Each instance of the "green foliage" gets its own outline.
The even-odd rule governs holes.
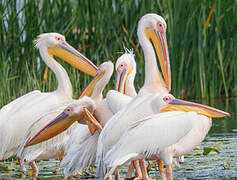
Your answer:
[[[0,172],[3,171],[14,171],[15,169],[8,165],[1,163],[0,164]]]
[[[133,0],[129,1],[117,0],[104,1],[64,0],[41,1],[39,0],[30,1],[8,0],[1,0],[0,5],[0,91],[0,107],[19,96],[36,89],[43,91],[50,91],[56,89],[57,83],[54,75],[50,70],[46,83],[42,83],[45,64],[40,59],[39,53],[33,46],[33,41],[37,35],[46,32],[57,32],[65,35],[68,42],[73,46],[78,49],[85,47],[81,52],[98,65],[105,61],[110,60],[114,62],[124,52],[123,47],[132,48],[129,38],[133,41],[142,55],[142,50],[138,43],[136,32],[138,20],[145,14],[151,12],[162,15],[168,23],[167,35],[172,71],[172,92],[176,97],[184,96],[202,98],[221,96],[236,96],[237,92],[237,78],[235,78],[237,70],[236,60],[237,54],[236,38],[237,18],[236,10],[237,5],[236,1],[206,1],[148,0]],[[73,85],[75,98],[80,93],[82,88],[86,86],[91,78],[76,70],[69,65],[59,60],[63,64],[69,75]],[[136,55],[137,65],[137,75],[135,85],[138,90],[142,85],[144,80],[144,59],[139,59]],[[214,3],[216,4],[214,12],[206,29],[204,35],[202,35],[203,28],[210,11]],[[106,90],[113,88],[113,81],[111,81]],[[123,30],[121,24],[123,24],[128,32],[127,36]]]
[[[220,153],[218,149],[217,148],[205,147],[204,147],[203,151],[203,155],[208,155],[212,153],[217,154],[219,154]]]

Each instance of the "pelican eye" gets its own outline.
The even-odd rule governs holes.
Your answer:
[[[60,37],[55,37],[56,40],[62,42],[64,41],[64,38]]]
[[[167,103],[168,103],[172,101],[173,100],[172,97],[168,96],[166,96],[162,99]]]
[[[74,109],[71,107],[69,107],[65,109],[65,112],[69,112],[68,113],[72,111]]]
[[[124,62],[120,64],[121,69],[122,68],[127,66],[125,62]]]

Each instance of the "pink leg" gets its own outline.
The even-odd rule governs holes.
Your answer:
[[[64,157],[62,156],[60,156],[59,159],[60,163],[62,161]]]
[[[128,179],[132,177],[133,169],[134,169],[133,160],[130,164],[128,171],[125,177],[125,179]]]
[[[107,180],[113,180],[113,179],[111,175],[107,177]]]
[[[166,180],[166,177],[164,171],[164,164],[162,160],[158,160],[157,163],[158,161],[158,166],[161,178],[161,180]]]
[[[125,179],[128,179],[132,177],[133,170],[135,167],[135,174],[137,179],[138,177],[138,179],[142,177],[142,173],[139,165],[139,160],[135,160],[133,161],[132,161],[130,165],[127,173]]]
[[[172,180],[173,179],[172,176],[172,169],[171,165],[167,165],[169,166],[166,166],[166,170],[167,178],[168,180]]]
[[[151,177],[150,179],[147,173],[146,166],[145,168],[145,163],[144,159],[140,159],[142,160],[139,160],[139,163],[141,168],[142,176],[142,180],[151,180]]]
[[[18,162],[20,166],[23,173],[27,172],[26,171],[26,169],[24,165],[22,165],[22,161],[19,157],[18,160]]]
[[[32,176],[34,177],[38,176],[38,173],[39,171],[35,162],[36,161],[33,161],[28,164],[31,166],[33,172]]]
[[[139,160],[134,160],[133,163],[133,165],[135,169],[136,177],[139,177],[137,178],[142,177],[142,174],[141,169],[139,165]]]
[[[115,178],[115,180],[119,180],[119,172],[117,168],[114,172]]]

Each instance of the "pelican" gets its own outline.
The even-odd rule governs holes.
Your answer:
[[[153,114],[159,113],[159,109],[155,107],[156,102],[155,95],[162,93],[169,93],[171,88],[170,68],[169,61],[169,57],[167,44],[166,37],[166,23],[162,17],[158,15],[154,14],[147,14],[141,18],[138,24],[138,38],[144,53],[145,61],[145,81],[143,86],[139,91],[137,96],[110,119],[103,129],[100,135],[98,142],[96,159],[96,163],[97,167],[96,174],[99,177],[104,177],[106,171],[104,161],[105,163],[105,156],[112,146],[117,143],[117,142],[122,135],[130,124],[140,119],[144,118]],[[164,81],[158,69],[156,60],[156,56],[153,48],[153,44],[155,49],[160,63]],[[144,164],[144,160],[139,162]],[[150,39],[152,42],[151,44]]]
[[[42,160],[60,157],[63,157],[65,154],[65,148],[69,138],[74,129],[81,131],[85,125],[81,125],[77,126],[78,123],[73,123],[76,121],[82,121],[80,117],[84,112],[82,107],[92,106],[93,105],[90,101],[91,101],[95,104],[102,99],[102,92],[106,84],[108,83],[113,72],[113,62],[105,62],[99,66],[98,70],[96,75],[83,92],[83,93],[78,100],[70,100],[64,103],[56,104],[52,107],[50,107],[47,113],[41,114],[40,118],[30,126],[18,151],[17,156],[21,158],[25,162],[30,162],[36,160]],[[59,116],[62,119],[66,119],[65,124],[63,124],[63,128],[68,130],[58,135],[57,134],[53,134],[58,136],[56,136],[47,141],[37,144],[42,139],[34,138],[30,138],[36,135],[39,129],[43,128],[44,131],[51,132],[51,129],[56,127],[50,126],[56,122],[50,123],[55,117],[58,123]],[[91,100],[83,99],[85,95],[91,96]],[[70,116],[68,117],[63,115],[69,111]],[[90,108],[89,112],[93,113],[95,108]],[[61,112],[62,114],[58,116]],[[77,114],[76,116],[73,114]],[[47,125],[45,129],[45,125]],[[35,146],[28,146],[33,145]],[[42,133],[42,131],[39,132]]]
[[[95,163],[96,153],[96,148],[99,135],[99,131],[92,135],[90,133],[87,127],[82,132],[79,128],[74,130],[67,145],[67,151],[66,155],[62,161],[60,166],[64,169],[64,174],[68,176],[87,168]],[[123,93],[131,97],[135,97],[137,94],[133,84],[136,73],[136,64],[134,58],[134,56],[131,51],[126,51],[123,55],[119,57],[116,63],[115,70],[116,68],[116,83],[115,87],[116,91]],[[114,93],[108,95],[106,99],[105,99],[97,106],[94,114],[97,119],[98,117],[103,127],[109,119],[115,112],[107,113],[110,116],[107,116],[106,113],[101,113],[102,110],[105,111],[105,107],[107,107],[107,104],[110,104],[109,101],[112,98],[118,98]],[[117,106],[117,109],[114,111],[118,111],[120,107]],[[106,121],[105,118],[104,120],[106,114]],[[131,100],[131,98],[128,99]]]
[[[107,152],[106,157],[106,163],[105,161],[107,172],[106,177],[112,173],[117,167],[121,166],[130,161],[136,159],[143,159],[154,160],[161,159],[166,164],[167,176],[168,180],[172,180],[172,170],[171,166],[174,161],[174,158],[178,158],[178,157],[188,153],[195,147],[201,143],[204,139],[212,125],[211,117],[219,117],[230,116],[230,114],[220,110],[210,107],[174,98],[171,94],[160,94],[157,98],[158,105],[156,107],[163,113],[160,113],[139,119],[135,122],[129,125],[129,126],[117,143]],[[145,167],[141,167],[143,170]]]
[[[67,43],[64,36],[57,33],[46,33],[38,36],[38,37],[35,41],[36,46],[39,50],[42,58],[48,67],[55,73],[58,83],[58,87],[55,91],[51,92],[44,93],[37,90],[20,97],[1,108],[0,113],[1,118],[0,121],[0,160],[6,159],[16,154],[17,150],[20,145],[21,141],[30,125],[39,119],[42,115],[47,113],[51,107],[57,104],[63,103],[67,101],[72,99],[72,88],[71,83],[67,74],[63,67],[53,59],[53,56],[56,56],[69,63],[75,67],[93,76],[96,75],[97,67],[85,57]],[[31,165],[34,171],[38,171],[33,161]],[[25,167],[22,165],[21,167],[23,171],[25,171]],[[20,165],[22,161],[19,159]]]

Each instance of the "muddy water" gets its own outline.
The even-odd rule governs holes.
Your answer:
[[[196,150],[194,150],[189,154],[185,155],[184,163],[179,166],[173,166],[173,175],[174,179],[237,179],[237,99],[224,100],[218,99],[214,99],[209,102],[199,101],[201,103],[210,105],[231,113],[231,117],[229,118],[213,119],[213,126],[205,140]],[[50,160],[48,161],[41,161],[37,163],[39,167],[40,171],[39,175],[37,179],[62,179],[62,171],[56,167],[59,165],[59,161],[55,160]],[[19,169],[17,162],[13,158],[13,160],[4,161],[0,162],[0,179],[19,179],[23,177],[28,179],[31,172],[30,172],[23,176]],[[154,164],[149,172],[152,179],[159,179],[159,172]],[[94,172],[92,168],[88,173],[82,175],[80,179],[93,179],[93,174]],[[203,155],[206,148],[213,148],[213,151],[207,155]],[[125,176],[126,170],[126,166],[120,170],[121,174],[121,179]],[[7,168],[3,168],[1,167],[3,163],[9,167]],[[75,176],[79,178],[79,175]]]

